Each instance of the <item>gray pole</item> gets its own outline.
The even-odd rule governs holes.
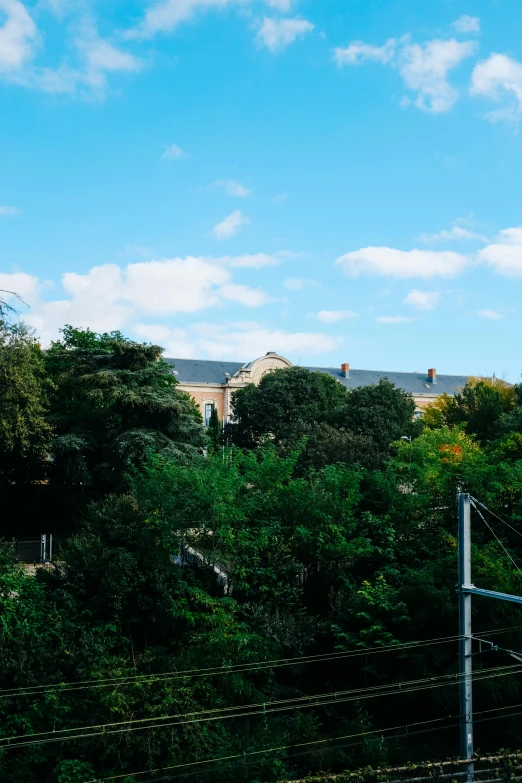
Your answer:
[[[462,759],[473,759],[473,725],[472,702],[472,639],[471,616],[471,593],[464,591],[471,587],[470,511],[470,499],[468,493],[460,493],[458,499],[459,574],[459,639],[460,711],[460,753]],[[467,768],[467,781],[474,781],[474,766],[471,762]]]

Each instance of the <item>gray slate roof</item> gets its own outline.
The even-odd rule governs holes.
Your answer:
[[[409,373],[405,372],[365,370],[350,369],[350,378],[344,378],[341,374],[340,368],[306,367],[309,371],[320,371],[333,376],[347,388],[351,389],[378,383],[382,378],[386,378],[396,386],[417,396],[424,395],[447,393],[453,395],[467,383],[467,376],[444,375],[437,375],[437,381],[435,385],[428,383],[427,373]],[[166,358],[165,360],[177,371],[177,379],[182,383],[215,384],[224,384],[226,381],[225,372],[232,376],[241,368],[245,366],[245,362],[228,362],[204,360]]]
[[[225,373],[229,373],[232,376],[246,363],[242,362],[229,362],[204,360],[180,359],[166,358],[164,360],[178,372],[177,380],[183,383],[224,384],[226,380]]]

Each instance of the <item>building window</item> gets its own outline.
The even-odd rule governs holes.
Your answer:
[[[214,408],[214,404],[212,403],[205,403],[204,408],[204,423],[206,427],[208,427],[210,422],[211,415]]]

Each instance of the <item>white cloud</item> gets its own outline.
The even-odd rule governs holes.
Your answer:
[[[167,161],[183,159],[191,156],[183,150],[176,144],[172,144],[167,146],[161,157],[164,160],[169,160]]]
[[[28,305],[38,301],[41,289],[46,285],[41,283],[37,277],[22,272],[10,273],[0,273],[0,290],[20,296]],[[16,306],[16,295],[14,298],[6,297],[3,293],[3,298],[6,298]]]
[[[495,242],[482,249],[478,254],[478,261],[493,267],[496,272],[507,277],[518,277],[522,276],[522,227],[516,227],[503,230],[497,235]]]
[[[265,17],[257,34],[256,40],[259,45],[268,49],[273,53],[283,50],[298,38],[302,37],[313,30],[315,26],[310,22],[304,19],[294,18],[285,18],[277,19]]]
[[[221,240],[230,238],[236,234],[242,227],[250,222],[248,218],[242,214],[241,210],[236,210],[229,215],[213,227],[213,233],[216,239]]]
[[[406,87],[418,93],[413,103],[420,109],[433,113],[448,111],[458,98],[458,92],[448,81],[448,74],[465,59],[475,53],[477,45],[474,41],[460,42],[454,39],[446,40],[432,40],[422,45],[409,42],[409,36],[403,36],[400,40],[390,39],[382,46],[376,46],[360,41],[352,42],[347,48],[334,48],[334,58],[338,65],[359,65],[370,60],[398,69]],[[406,107],[411,102],[407,96],[400,101],[401,107]]]
[[[389,63],[394,57],[397,43],[395,39],[390,39],[381,47],[365,43],[361,41],[354,41],[344,48],[338,47],[334,49],[334,59],[338,66],[349,65],[359,65],[368,60],[371,60],[385,64]]]
[[[252,0],[156,0],[150,3],[145,13],[144,19],[137,28],[126,33],[126,38],[151,38],[158,34],[171,32],[181,24],[192,20],[200,13],[225,10],[230,7],[238,7],[251,5]],[[293,0],[264,0],[268,6],[282,12],[290,11],[293,5]]]
[[[347,276],[355,276],[362,274],[375,274],[406,279],[415,277],[426,279],[437,277],[449,278],[458,275],[468,266],[470,262],[467,256],[449,251],[431,251],[415,249],[404,251],[387,247],[366,247],[346,254],[338,258],[335,263],[341,267]]]
[[[424,292],[413,288],[404,299],[404,303],[408,304],[419,310],[431,310],[435,308],[439,302],[440,296],[439,292],[434,291],[430,292]]]
[[[14,216],[19,214],[19,209],[15,206],[0,205],[0,216]]]
[[[249,2],[249,0],[159,0],[158,2],[154,2],[147,8],[144,19],[137,29],[128,31],[125,37],[132,38],[151,38],[157,34],[170,32],[183,22],[190,21],[199,11],[216,10],[221,10],[233,4],[238,5]]]
[[[294,0],[265,0],[268,6],[282,12],[286,12],[290,11],[294,4]]]
[[[308,285],[312,286],[316,286],[319,284],[316,280],[304,278],[287,278],[282,285],[289,290],[296,291],[304,290],[302,289]]]
[[[245,256],[214,258],[196,257],[174,258],[129,264],[125,267],[109,264],[94,267],[87,274],[65,273],[61,280],[63,292],[47,302],[42,297],[42,290],[48,286],[35,277],[22,273],[0,274],[0,288],[20,294],[31,308],[24,319],[37,330],[45,344],[56,338],[59,330],[66,323],[91,328],[98,331],[109,331],[127,327],[144,316],[170,316],[178,314],[191,314],[216,306],[224,306],[231,301],[249,307],[258,307],[272,300],[261,290],[234,283],[231,270],[238,260],[238,266],[247,266],[249,258],[259,260],[254,256]]]
[[[288,198],[288,194],[286,193],[282,193],[274,196],[270,199],[271,203],[277,204],[281,204],[285,202]]]
[[[473,71],[470,93],[475,96],[482,96],[498,102],[505,101],[505,105],[501,109],[487,113],[487,118],[493,122],[502,120],[515,123],[519,121],[522,114],[522,63],[502,54],[492,54],[488,59],[477,64]]]
[[[13,73],[23,68],[32,58],[40,41],[40,37],[36,25],[23,3],[18,0],[0,0],[0,73]]]
[[[278,264],[279,260],[274,256],[262,253],[255,254],[248,254],[236,256],[223,256],[217,259],[217,262],[232,267],[243,268],[247,267],[257,269],[268,266],[273,266]]]
[[[473,42],[459,42],[453,38],[449,40],[433,40],[423,45],[413,44],[404,46],[401,53],[400,73],[407,87],[417,92],[415,104],[420,109],[434,113],[445,112],[452,108],[458,97],[458,92],[448,81],[449,72],[457,66],[466,58],[476,53],[477,44]]]
[[[283,330],[275,330],[261,327],[254,329],[234,332],[223,326],[214,324],[201,324],[198,329],[197,349],[202,352],[195,355],[205,355],[212,359],[224,358],[243,359],[263,355],[270,350],[275,351],[283,355],[290,354],[305,356],[312,356],[333,350],[340,345],[340,339],[319,333],[300,332],[290,333]]]
[[[383,324],[393,324],[408,323],[413,321],[414,319],[408,317],[400,316],[381,316],[376,318],[376,322]]]
[[[291,354],[298,358],[309,357],[333,350],[341,345],[341,339],[320,333],[300,332],[293,333],[282,330],[268,329],[259,324],[247,322],[226,323],[228,324],[200,323],[188,329],[171,328],[154,324],[138,324],[135,328],[135,333],[143,339],[163,345],[167,357],[186,358],[229,359],[243,361],[262,355],[271,350],[283,355]]]
[[[463,15],[454,22],[452,26],[457,32],[464,33],[480,33],[480,18],[475,16]]]
[[[419,235],[419,239],[425,243],[435,243],[441,241],[471,241],[475,240],[483,242],[487,242],[488,240],[487,236],[473,232],[456,224],[449,230],[442,230],[436,233],[429,234],[425,233]]]
[[[343,311],[324,310],[317,313],[317,319],[323,323],[332,324],[337,323],[343,320],[355,318],[359,315],[356,312],[343,310]]]
[[[488,309],[485,309],[478,311],[477,316],[483,319],[490,320],[501,320],[504,316],[497,312]]]
[[[251,192],[251,190],[247,188],[240,183],[230,179],[218,180],[211,184],[214,187],[218,187],[223,188],[225,195],[232,197],[244,197],[248,196]]]
[[[232,284],[228,284],[223,286],[219,289],[219,293],[224,299],[242,304],[249,307],[258,307],[272,300],[266,293],[259,289],[253,289],[245,285]]]

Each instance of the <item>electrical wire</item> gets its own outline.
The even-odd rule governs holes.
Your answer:
[[[514,559],[495,532],[489,524],[477,506],[474,501],[470,496],[471,503],[483,521],[490,531],[502,548],[518,572],[522,577],[522,571]]]
[[[328,653],[320,655],[277,659],[226,666],[182,670],[178,672],[167,672],[144,675],[136,675],[90,680],[75,681],[68,683],[59,683],[0,690],[0,699],[41,695],[55,691],[66,692],[125,685],[132,685],[149,681],[160,682],[186,677],[218,676],[251,671],[261,671],[267,668],[275,668],[312,663],[327,662],[331,660],[341,660],[386,652],[399,651],[445,643],[460,639],[459,635],[441,637],[423,641],[416,641],[338,653]],[[522,629],[522,624],[483,632],[483,636],[498,634]]]
[[[411,682],[423,684],[417,687],[401,687],[410,683],[401,683],[341,693],[326,694],[314,698],[321,699],[327,698],[330,700],[305,703],[295,703],[315,697],[302,697],[284,702],[274,702],[275,705],[284,704],[270,709],[265,709],[270,704],[247,705],[242,708],[235,708],[237,713],[225,715],[219,714],[145,726],[128,725],[150,719],[126,722],[123,728],[114,729],[110,728],[122,724],[102,724],[91,728],[108,728],[112,730],[65,736],[56,736],[56,732],[46,732],[52,736],[37,740],[32,739],[35,735],[25,735],[3,738],[2,747],[8,750],[23,747],[119,734],[134,731],[139,731],[220,720],[264,715],[279,712],[318,707],[392,695],[416,692],[458,684],[463,677],[460,675],[455,674]],[[522,666],[514,666],[498,667],[484,670],[475,677],[476,682],[496,677],[513,675],[522,672]],[[185,718],[189,715],[201,715],[205,713],[189,713],[185,715],[165,716],[162,720],[173,718]],[[91,727],[77,727],[79,728],[64,731],[86,731]],[[31,741],[11,743],[13,739],[27,739]],[[257,708],[247,712],[238,712],[251,707]],[[216,712],[224,712],[233,708],[225,708]],[[435,680],[450,679],[445,682],[434,682]],[[387,692],[378,692],[394,687]],[[161,719],[156,715],[155,720]]]
[[[167,672],[155,674],[127,676],[94,680],[86,680],[63,684],[59,683],[39,686],[28,686],[24,688],[0,690],[0,698],[9,698],[13,696],[26,696],[58,690],[62,692],[74,690],[79,690],[116,685],[136,684],[149,680],[160,682],[187,676],[196,677],[231,674],[287,666],[326,662],[333,660],[341,660],[386,652],[405,650],[450,642],[460,639],[457,635],[423,641],[415,641],[398,644],[352,651],[291,658],[285,658],[227,666],[183,670],[178,672]]]
[[[522,538],[522,532],[518,530],[511,525],[502,518],[492,511],[482,503],[474,497],[470,495],[470,499],[472,500],[497,519],[505,525]]]
[[[175,765],[154,769],[88,780],[84,783],[104,783],[108,781],[120,780],[126,777],[137,777],[143,775],[155,775],[161,772],[213,763],[242,759],[268,753],[297,748],[315,746],[346,739],[369,736],[404,729],[406,734],[400,736],[407,736],[412,733],[414,734],[422,732],[409,732],[409,729],[449,720],[456,716],[447,717],[412,723],[348,735],[303,743],[299,743],[222,757]],[[505,717],[514,717],[520,713],[513,715],[506,713],[505,715],[488,718],[484,718],[474,721],[478,723],[501,719]],[[479,713],[473,713],[483,715],[492,712],[496,712],[500,709],[514,709],[522,706],[518,704],[492,710],[486,710]],[[461,723],[442,727],[444,729],[455,728]]]

